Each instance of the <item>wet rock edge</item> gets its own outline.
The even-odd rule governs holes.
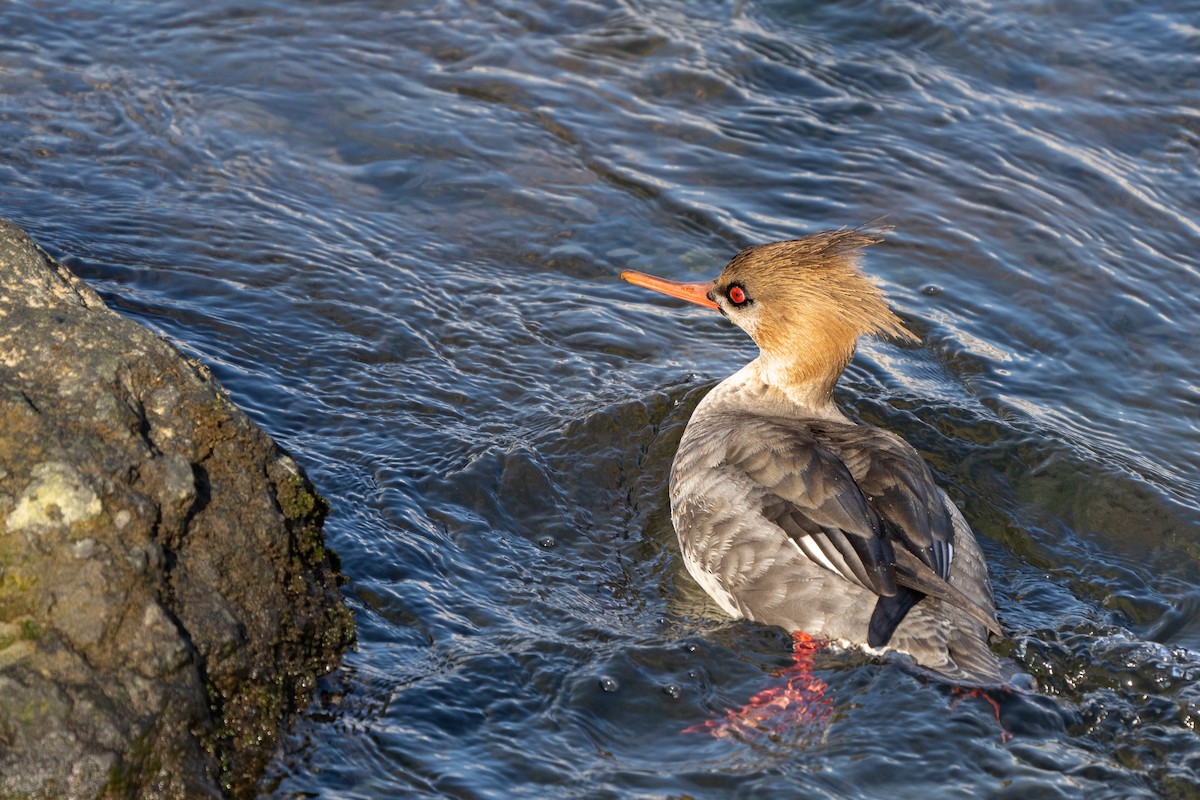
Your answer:
[[[354,637],[353,621],[338,588],[343,581],[336,555],[325,546],[321,523],[328,509],[300,467],[241,412],[203,366],[185,358],[163,338],[109,310],[94,291],[41,250],[19,227],[0,219],[0,797],[252,797],[288,714],[307,703],[320,677],[335,668]]]

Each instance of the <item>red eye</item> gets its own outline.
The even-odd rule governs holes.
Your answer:
[[[730,301],[735,305],[742,305],[746,300],[746,296],[744,291],[741,286],[733,285],[728,291],[727,295]]]

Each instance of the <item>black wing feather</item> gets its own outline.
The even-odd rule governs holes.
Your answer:
[[[888,597],[880,597],[876,604],[869,622],[867,643],[872,647],[883,647],[889,642],[895,631],[908,613],[925,595],[909,587],[902,587],[895,595]]]

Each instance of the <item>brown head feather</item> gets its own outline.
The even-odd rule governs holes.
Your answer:
[[[885,229],[869,228],[843,229],[815,233],[798,239],[759,245],[745,249],[732,259],[716,282],[717,291],[733,282],[751,284],[759,288],[754,295],[764,301],[774,299],[771,304],[775,313],[791,318],[798,314],[829,323],[845,325],[857,335],[881,335],[915,343],[920,340],[905,327],[900,319],[889,307],[882,292],[860,269],[860,256],[863,248],[881,241]]]
[[[882,291],[859,269],[860,250],[883,239],[879,228],[827,230],[797,239],[749,247],[734,257],[715,281],[710,296],[723,300],[722,309],[755,340],[774,369],[777,380],[815,387],[818,396],[827,396],[854,352],[856,340],[862,335],[880,335],[911,342],[919,341],[888,306]],[[733,284],[741,286],[750,301],[742,306],[731,305],[728,294]]]

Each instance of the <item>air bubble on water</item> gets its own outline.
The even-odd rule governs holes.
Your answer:
[[[921,290],[922,294],[932,297],[939,296],[943,291],[941,287],[933,284],[925,285]]]
[[[674,684],[667,684],[662,689],[663,693],[670,697],[673,700],[678,700],[681,696],[682,692],[679,686]]]
[[[541,547],[545,549],[551,549],[555,547],[557,543],[555,539],[551,536],[542,536],[538,542]]]
[[[617,682],[613,679],[606,676],[602,676],[599,681],[600,688],[605,692],[608,693],[616,692],[619,688]]]

